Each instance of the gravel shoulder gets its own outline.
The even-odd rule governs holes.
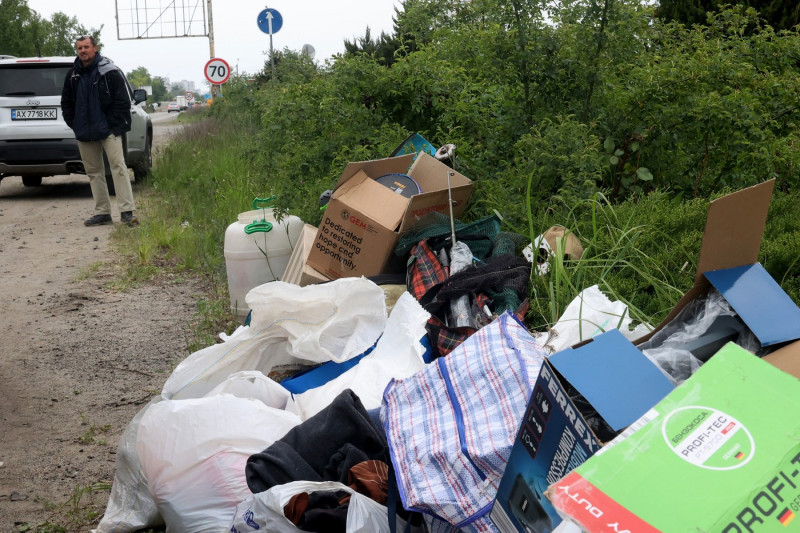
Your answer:
[[[44,179],[42,187],[24,188],[18,176],[0,180],[0,271],[4,285],[0,297],[3,333],[0,337],[0,532],[36,531],[36,526],[47,523],[64,527],[64,531],[88,531],[105,509],[114,470],[118,440],[132,418],[159,391],[174,366],[186,356],[196,302],[205,292],[200,280],[164,275],[149,282],[120,290],[112,285],[123,265],[111,246],[111,236],[114,231],[140,231],[119,224],[119,213],[112,198],[114,225],[86,228],[82,221],[92,215],[93,201],[86,176],[72,175]],[[178,127],[155,114],[154,152],[156,156]],[[134,196],[138,197],[140,185],[134,185]]]

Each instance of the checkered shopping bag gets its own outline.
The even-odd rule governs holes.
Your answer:
[[[424,512],[465,530],[478,531],[496,531],[487,518],[533,387],[546,352],[512,314],[507,312],[468,338],[447,356],[438,359],[416,374],[403,380],[394,380],[387,386],[381,408],[381,419],[385,428],[402,503],[407,510]]]

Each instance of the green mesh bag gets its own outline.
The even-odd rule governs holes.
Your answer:
[[[474,257],[480,260],[503,254],[514,254],[517,248],[526,242],[527,238],[519,234],[500,231],[501,225],[498,215],[492,215],[473,222],[464,223],[458,220],[454,221],[456,240],[467,243]],[[417,223],[400,235],[394,252],[397,257],[404,258],[408,256],[413,247],[423,240],[427,240],[432,250],[437,251],[446,246],[450,246],[451,232],[450,217],[438,212],[430,212]]]

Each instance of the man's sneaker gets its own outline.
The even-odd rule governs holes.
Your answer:
[[[125,212],[121,212],[121,221],[129,226],[139,225],[138,219],[135,214],[131,211],[127,211]]]
[[[112,222],[112,218],[110,214],[97,214],[84,221],[85,226],[93,226],[109,224]]]

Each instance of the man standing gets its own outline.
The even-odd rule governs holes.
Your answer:
[[[61,105],[64,121],[75,133],[85,171],[89,178],[93,197],[95,201],[95,214],[84,222],[87,227],[112,223],[110,197],[105,177],[104,161],[102,155],[105,150],[111,170],[122,222],[132,226],[138,224],[128,170],[124,159],[122,137],[131,127],[131,98],[122,73],[111,60],[99,55],[94,37],[88,35],[78,37],[75,43],[77,54],[74,66],[67,75],[62,92]]]

